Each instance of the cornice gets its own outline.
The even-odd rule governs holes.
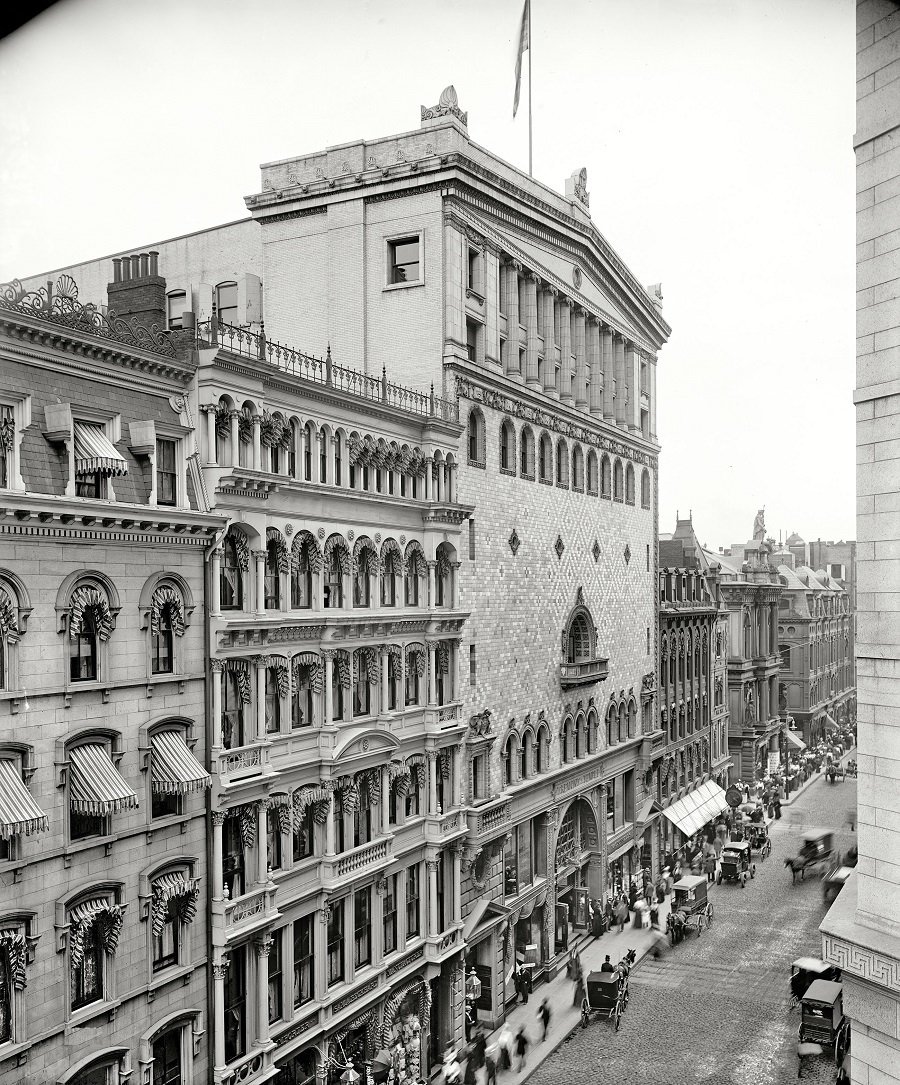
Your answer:
[[[206,547],[214,535],[227,525],[227,518],[193,511],[142,505],[122,505],[111,503],[99,503],[47,495],[8,492],[0,498],[0,535],[94,541],[132,545],[179,545],[189,547]]]
[[[172,390],[180,390],[191,381],[195,368],[191,363],[146,352],[129,351],[117,346],[110,340],[91,336],[82,332],[77,334],[67,331],[65,327],[0,310],[0,334],[4,351],[24,356],[28,363],[59,370],[61,365],[94,379],[102,379],[107,375],[97,371],[97,365],[108,366],[111,371],[109,376],[119,382],[129,379],[127,371],[134,372],[133,385],[147,391],[147,377],[170,383]],[[32,353],[33,350],[52,352],[52,357]]]
[[[481,404],[518,418],[535,426],[547,429],[610,454],[626,457],[657,471],[659,447],[649,443],[638,445],[633,439],[625,438],[622,431],[590,416],[586,416],[555,401],[551,410],[543,397],[539,400],[526,387],[509,381],[503,376],[455,359],[444,363],[445,370],[455,373],[458,398]]]

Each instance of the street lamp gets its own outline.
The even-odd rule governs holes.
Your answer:
[[[482,991],[482,983],[477,975],[473,966],[466,979],[465,991],[467,1000],[474,1002],[480,998]]]

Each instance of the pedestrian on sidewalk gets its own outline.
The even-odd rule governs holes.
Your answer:
[[[649,907],[653,902],[655,895],[655,888],[651,880],[648,879],[645,883],[644,888],[644,898],[648,906]]]
[[[633,911],[637,900],[638,892],[635,884],[633,880],[629,888],[628,907],[629,911]]]
[[[497,1079],[497,1062],[489,1050],[485,1055],[485,1060],[484,1064],[485,1072],[485,1085],[496,1085]]]
[[[629,910],[624,900],[621,898],[616,908],[616,920],[619,924],[619,933],[623,933],[628,919]]]
[[[704,860],[704,868],[707,878],[707,884],[711,883],[715,880],[716,872],[716,858],[714,852]]]
[[[541,1042],[545,1041],[547,1037],[551,1016],[551,1011],[548,1003],[548,999],[544,997],[538,1011],[537,1015],[541,1023],[542,1031]]]
[[[524,1026],[520,1025],[516,1034],[514,1042],[516,1056],[517,1058],[516,1068],[519,1072],[525,1067],[526,1055],[528,1044],[528,1039],[525,1033]]]
[[[724,838],[717,834],[713,845],[716,859],[717,861],[720,857],[724,846]]]
[[[573,1006],[577,1008],[581,1006],[586,997],[585,981],[583,972],[579,969],[579,973],[575,981],[574,990]]]
[[[500,1032],[497,1038],[497,1042],[499,1049],[498,1070],[508,1070],[512,1068],[512,1061],[514,1042],[514,1037],[507,1023],[504,1023]]]

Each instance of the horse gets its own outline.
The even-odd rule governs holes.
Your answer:
[[[792,886],[796,881],[796,877],[799,872],[802,882],[804,879],[804,874],[807,861],[803,856],[799,856],[789,857],[784,860],[784,867],[790,867],[792,874]]]

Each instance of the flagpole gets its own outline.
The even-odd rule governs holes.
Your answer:
[[[528,0],[528,45],[529,67],[528,77],[529,85],[528,97],[529,97],[528,109],[529,115],[528,129],[529,139],[529,176],[533,176],[532,163],[532,63],[533,41],[531,22],[531,0]]]

